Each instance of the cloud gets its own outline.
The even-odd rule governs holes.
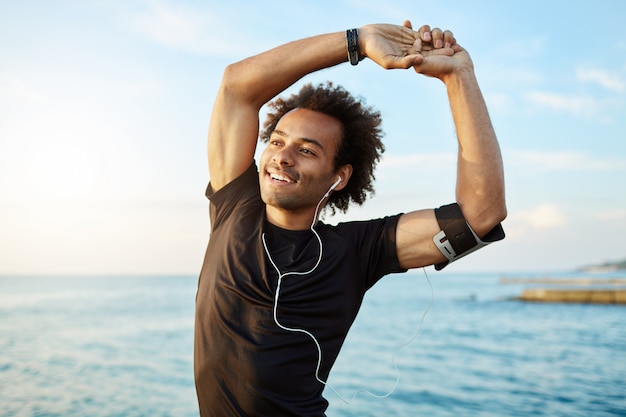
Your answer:
[[[7,105],[12,102],[17,101],[20,103],[30,105],[38,105],[46,103],[48,101],[46,96],[36,88],[30,85],[22,79],[8,74],[0,74],[0,101],[6,101]]]
[[[519,238],[531,233],[560,228],[568,224],[568,218],[558,205],[551,203],[545,203],[525,210],[520,210],[510,213],[506,221],[505,229],[509,237]]]
[[[546,203],[538,206],[532,209],[519,212],[518,217],[535,229],[546,229],[559,227],[568,223],[565,215],[557,205]]]
[[[239,30],[238,26],[246,23],[229,18],[228,5],[217,2],[212,2],[204,7],[162,0],[146,1],[140,1],[130,2],[111,2],[104,5],[112,11],[125,29],[162,46],[200,55],[211,54],[224,56],[245,54],[262,49],[255,46],[245,30]],[[232,45],[239,45],[235,50]]]
[[[532,91],[525,94],[523,98],[535,107],[542,108],[546,108],[558,112],[572,114],[576,116],[599,117],[603,120],[608,120],[607,115],[612,109],[622,106],[618,97],[600,96],[594,96],[590,94],[569,94],[541,91]],[[623,76],[619,72],[590,68],[578,68],[575,75],[578,81],[584,83],[597,85],[610,92],[619,94],[626,91],[626,81]]]
[[[495,56],[506,56],[511,59],[528,61],[529,59],[538,57],[544,54],[547,46],[550,43],[545,36],[526,36],[522,38],[507,39],[506,43],[501,43],[495,50]]]
[[[613,221],[626,222],[626,208],[616,208],[618,209],[607,210],[596,213],[594,217],[600,220]],[[621,223],[624,224],[626,223]]]
[[[199,54],[206,53],[213,53],[222,54],[228,51],[233,41],[229,36],[221,39],[213,34],[219,32],[212,30],[221,26],[216,16],[201,10],[185,9],[161,2],[146,3],[146,9],[128,16],[128,26],[136,32],[157,43],[169,47]]]
[[[488,106],[492,112],[498,111],[499,112],[507,112],[514,107],[510,95],[500,92],[491,92],[489,93],[485,93],[485,100]]]
[[[595,98],[587,96],[568,95],[562,94],[538,91],[534,91],[524,95],[524,99],[528,101],[535,106],[548,108],[555,111],[569,113],[579,116],[582,115],[591,115],[596,114],[599,104]]]
[[[421,153],[401,155],[397,154],[385,154],[378,166],[382,169],[399,169],[401,170],[407,168],[414,169],[417,167],[421,167],[426,170],[430,170],[444,166],[453,166],[456,162],[456,153],[441,153]]]
[[[516,168],[535,173],[539,172],[554,171],[597,172],[603,172],[622,171],[626,170],[626,158],[622,157],[610,157],[600,158],[581,151],[542,151],[508,150],[505,154],[505,162],[508,168]]]
[[[626,91],[626,83],[618,73],[598,69],[584,68],[579,68],[576,72],[577,78],[581,81],[595,83],[613,92],[620,93]]]

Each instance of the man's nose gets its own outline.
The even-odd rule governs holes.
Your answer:
[[[289,166],[293,165],[294,158],[293,157],[293,149],[289,146],[285,146],[278,151],[273,154],[272,160],[276,163],[282,166],[284,165]]]

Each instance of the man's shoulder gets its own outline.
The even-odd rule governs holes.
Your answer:
[[[364,219],[347,220],[338,222],[333,224],[329,223],[324,223],[320,222],[326,227],[334,229],[338,229],[365,228],[373,226],[371,225],[392,224],[397,224],[398,220],[403,213],[397,213],[399,214],[390,215],[378,218]]]
[[[322,223],[323,227],[326,231],[326,233],[339,235],[347,237],[353,235],[360,239],[364,235],[370,234],[378,230],[379,231],[391,229],[395,231],[399,219],[401,214],[392,215],[379,218],[360,220],[352,220],[339,222],[335,224],[328,224]]]
[[[265,213],[264,204],[261,198],[260,193],[258,176],[256,167],[253,163],[244,173],[213,193],[209,183],[206,195],[210,202],[210,218],[213,232],[222,224],[240,221],[249,226],[250,221],[257,222],[259,218],[263,218]]]
[[[205,194],[208,199],[213,202],[220,200],[234,194],[239,194],[248,190],[249,190],[256,194],[260,194],[259,187],[258,170],[254,160],[247,169],[242,174],[235,178],[224,186],[216,191],[214,191],[210,181],[207,187]]]

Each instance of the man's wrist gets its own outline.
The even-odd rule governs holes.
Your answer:
[[[443,75],[439,77],[444,84],[450,88],[458,87],[469,84],[477,84],[476,76],[472,68],[457,68],[448,73]]]
[[[357,65],[364,57],[360,53],[358,37],[358,29],[354,28],[355,29],[348,29],[346,32],[346,44],[348,60],[353,66]]]

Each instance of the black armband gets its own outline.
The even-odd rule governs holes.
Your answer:
[[[441,231],[433,237],[433,241],[447,260],[434,266],[436,270],[441,270],[451,262],[455,261],[493,242],[501,240],[506,236],[500,223],[481,239],[476,234],[471,228],[467,222],[458,204],[454,203],[448,205],[442,206],[434,211]]]

